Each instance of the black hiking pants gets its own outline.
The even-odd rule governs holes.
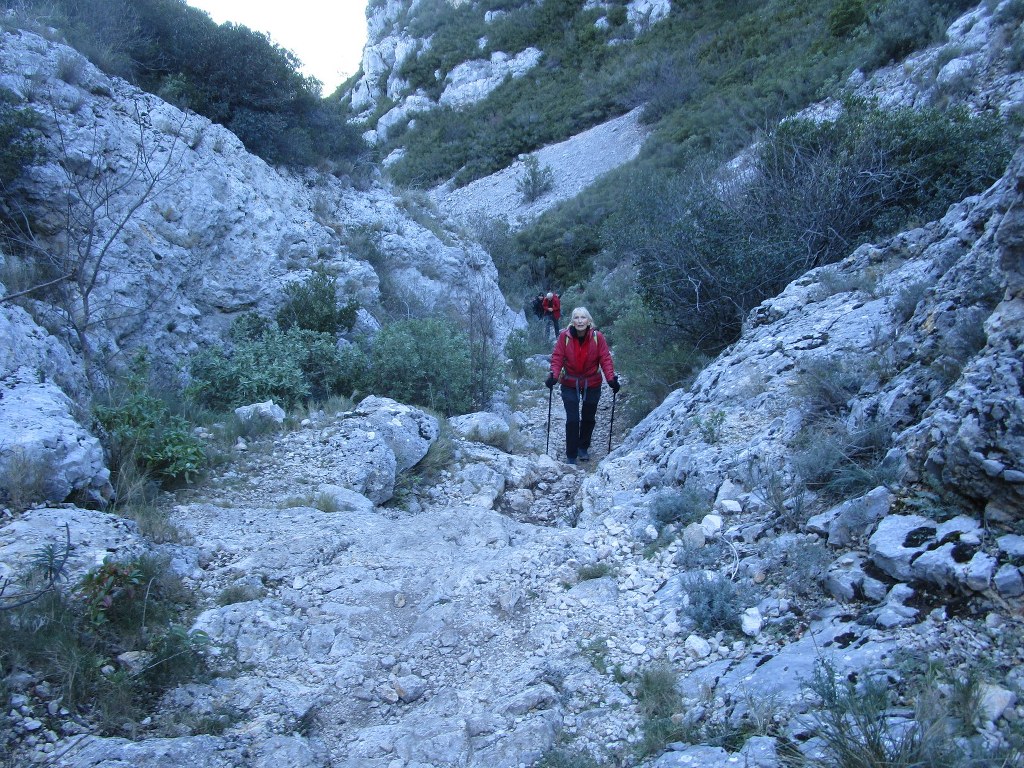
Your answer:
[[[566,413],[566,458],[575,460],[580,449],[589,451],[596,422],[596,413],[601,393],[601,387],[580,388],[561,385],[561,395]]]

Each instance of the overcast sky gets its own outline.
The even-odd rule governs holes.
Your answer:
[[[366,36],[366,0],[187,0],[189,5],[207,11],[217,24],[228,21],[244,25],[252,30],[267,33],[276,44],[293,52],[301,61],[303,74],[314,76],[322,82],[325,96],[332,93],[339,84],[358,70]]]

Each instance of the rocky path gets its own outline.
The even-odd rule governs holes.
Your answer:
[[[378,766],[521,765],[536,759],[565,727],[564,677],[577,676],[571,697],[589,701],[585,709],[617,701],[615,717],[602,730],[601,742],[627,744],[636,732],[618,710],[627,703],[622,692],[578,653],[588,641],[622,661],[644,658],[635,623],[643,623],[650,591],[638,592],[623,604],[609,579],[580,583],[579,569],[603,557],[635,557],[633,541],[617,526],[593,533],[571,528],[581,481],[606,451],[611,397],[602,398],[591,464],[573,468],[540,454],[547,421],[547,389],[529,394],[520,413],[522,443],[517,472],[532,475],[504,495],[530,494],[522,518],[500,497],[492,509],[473,503],[476,487],[458,480],[474,465],[500,466],[488,447],[458,441],[455,464],[435,487],[419,488],[404,506],[376,506],[357,494],[333,486],[342,470],[327,438],[340,414],[292,431],[253,440],[202,486],[177,495],[170,519],[196,548],[191,578],[207,604],[196,625],[212,637],[220,676],[210,685],[190,686],[173,693],[164,703],[163,735],[172,735],[187,722],[226,719],[233,743],[245,753],[286,765]],[[556,397],[551,408],[551,454],[561,453],[565,412]],[[623,640],[605,645],[618,628]],[[299,741],[276,738],[300,732]]]

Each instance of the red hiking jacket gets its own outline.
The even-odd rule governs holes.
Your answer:
[[[556,322],[560,317],[560,297],[555,293],[551,299],[549,299],[545,296],[542,302],[542,309],[545,314],[551,314]]]
[[[577,386],[589,388],[600,387],[602,371],[606,381],[611,381],[615,376],[614,366],[607,343],[602,333],[592,328],[585,331],[582,338],[575,338],[574,329],[571,325],[559,334],[554,347],[551,360],[551,375],[559,379],[563,385],[572,387]]]

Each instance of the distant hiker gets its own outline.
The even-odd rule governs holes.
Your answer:
[[[549,291],[544,297],[542,304],[542,310],[545,318],[549,318],[553,329],[553,334],[556,338],[559,334],[560,304],[560,298],[558,294]]]
[[[614,368],[608,345],[603,334],[593,327],[593,319],[587,308],[579,307],[572,312],[570,325],[557,336],[551,359],[550,372],[545,384],[551,390],[557,381],[561,383],[561,395],[566,413],[566,460],[568,464],[589,460],[589,451],[596,422],[596,411],[601,394],[602,374],[613,392],[618,393],[620,386]],[[582,416],[579,410],[582,403]]]
[[[532,300],[532,310],[538,319],[543,319],[544,315],[543,303],[545,298],[545,293],[540,293]]]

